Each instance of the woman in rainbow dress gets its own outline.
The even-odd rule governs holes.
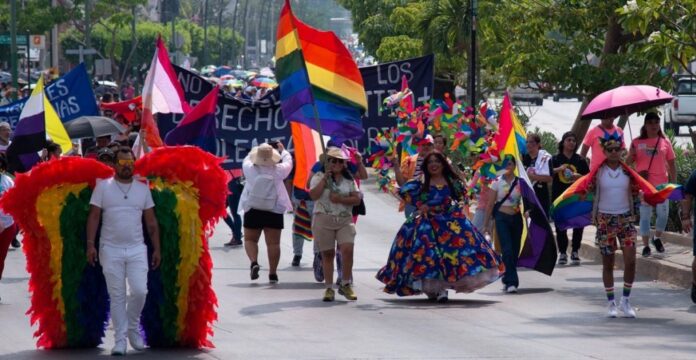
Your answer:
[[[399,194],[407,203],[415,206],[419,210],[408,218],[396,235],[386,264],[377,274],[376,278],[385,284],[384,291],[402,296],[415,295],[425,293],[429,299],[444,302],[448,301],[447,289],[453,289],[457,292],[471,292],[495,281],[501,277],[505,269],[501,260],[481,233],[477,231],[465,215],[461,204],[465,196],[464,188],[443,154],[434,151],[426,156],[422,164],[423,176],[407,182],[400,190]],[[399,171],[398,166],[394,166],[395,171]]]

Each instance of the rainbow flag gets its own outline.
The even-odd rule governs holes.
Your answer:
[[[518,182],[524,202],[521,207],[520,217],[526,212],[525,205],[529,208],[529,220],[523,218],[523,230],[518,261],[518,266],[530,268],[550,276],[554,269],[557,257],[557,246],[548,219],[535,194],[532,184],[526,173],[522,164],[521,157],[526,149],[526,135],[524,129],[515,114],[508,96],[505,95],[499,118],[499,132],[494,138],[500,150],[500,158],[504,160],[507,155],[514,155],[516,163],[516,174],[519,178]]]
[[[561,230],[572,228],[578,228],[590,225],[592,221],[591,217],[595,195],[594,192],[595,180],[597,173],[601,166],[595,167],[586,175],[577,180],[557,198],[553,202],[550,212],[558,228]],[[678,201],[684,198],[682,186],[674,184],[662,184],[656,188],[624,163],[620,164],[630,177],[635,187],[643,193],[644,201],[650,205],[654,206],[668,200]]]
[[[323,134],[336,139],[358,139],[364,134],[360,116],[368,107],[362,77],[351,55],[340,40],[334,33],[313,28],[305,24],[295,17],[291,9],[289,0],[285,0],[280,16],[278,25],[276,51],[276,77],[280,85],[281,108],[285,118],[293,121],[297,121],[317,130],[314,107],[316,107]]]
[[[321,144],[322,138],[318,132],[303,124],[296,122],[291,122],[291,131],[295,152],[295,172],[293,182],[293,186],[298,189],[308,190],[309,177],[312,167],[319,159],[321,152]]]

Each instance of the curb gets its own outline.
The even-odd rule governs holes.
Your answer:
[[[693,280],[692,275],[691,264],[693,256],[691,247],[680,246],[681,241],[677,242],[672,242],[668,240],[676,235],[672,234],[669,238],[665,232],[662,238],[666,240],[666,253],[647,257],[642,257],[640,253],[641,245],[637,245],[636,270],[636,274],[638,278],[656,281],[660,281],[684,288],[690,288]],[[595,261],[601,264],[602,260],[602,256],[598,248],[594,242],[595,229],[591,226],[586,227],[581,248],[579,252],[582,259]],[[623,258],[619,253],[615,258],[615,269],[624,269]],[[640,238],[637,243],[641,244]]]

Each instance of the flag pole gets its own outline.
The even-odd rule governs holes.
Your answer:
[[[321,146],[322,154],[326,155],[326,145],[324,144],[323,133],[320,119],[317,107],[315,102],[313,101],[312,103],[313,111],[317,129],[317,131],[319,134],[320,142]]]

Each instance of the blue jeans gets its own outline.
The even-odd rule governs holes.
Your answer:
[[[522,230],[522,218],[521,214],[509,215],[499,211],[495,216],[495,225],[501,248],[502,257],[505,267],[505,272],[502,281],[505,286],[519,286],[519,280],[517,272],[517,265],[521,242]]]
[[[238,207],[241,195],[244,188],[239,179],[240,178],[235,178],[227,185],[231,193],[227,198],[227,205],[230,211],[230,213],[223,219],[232,231],[234,239],[241,240],[242,236],[242,219],[238,212]]]
[[[655,206],[656,213],[656,217],[655,230],[660,232],[664,232],[667,224],[669,211],[669,201],[667,200],[662,203]],[[645,204],[641,204],[640,209],[640,236],[649,236],[650,232],[650,227],[652,215],[652,206]]]

